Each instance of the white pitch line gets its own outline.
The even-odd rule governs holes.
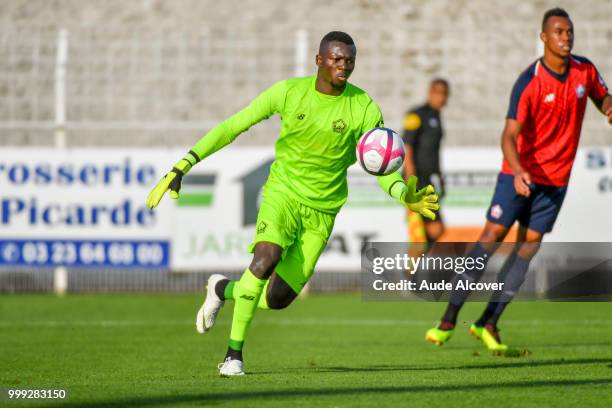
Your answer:
[[[73,326],[84,327],[127,327],[150,326],[187,326],[194,325],[194,322],[185,320],[152,320],[148,321],[130,320],[95,320],[81,321],[59,320],[43,320],[39,321],[0,321],[0,327],[68,327]],[[255,318],[252,324],[261,325],[284,326],[428,326],[436,322],[432,320],[406,320],[374,319],[319,319],[315,318],[297,319],[259,319]],[[506,320],[503,325],[555,326],[562,325],[586,326],[591,325],[612,325],[612,320]],[[230,325],[229,321],[217,322],[217,325],[226,326]]]

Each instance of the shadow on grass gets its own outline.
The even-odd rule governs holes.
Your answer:
[[[528,348],[533,349],[539,349],[543,348],[547,349],[556,348],[581,347],[608,347],[612,346],[612,342],[601,342],[579,343],[557,343],[553,344],[537,343],[531,342],[528,344]],[[452,350],[476,350],[474,349],[482,350],[482,344],[480,341],[477,346],[476,344],[469,346],[459,346],[453,345]]]
[[[324,373],[335,372],[374,372],[397,371],[436,371],[440,370],[501,369],[511,368],[534,367],[569,365],[578,365],[601,364],[612,363],[612,358],[593,358],[567,359],[559,358],[561,359],[541,360],[530,360],[518,362],[505,362],[482,364],[473,364],[459,365],[439,366],[441,365],[429,366],[393,365],[381,365],[361,367],[320,366],[293,368],[292,370],[304,370]],[[282,374],[287,371],[268,371],[254,372],[254,374]]]
[[[237,402],[258,399],[269,399],[274,401],[285,400],[294,400],[301,397],[333,397],[337,396],[350,397],[358,397],[364,395],[386,395],[416,393],[428,393],[453,392],[510,389],[533,389],[551,387],[586,386],[612,385],[612,378],[602,378],[600,379],[567,380],[529,381],[498,383],[474,384],[454,384],[434,386],[391,386],[350,388],[346,387],[332,388],[302,388],[262,390],[207,393],[170,396],[151,396],[120,400],[110,400],[95,402],[82,402],[62,406],[75,406],[89,408],[116,407],[144,407],[163,406],[169,404],[182,404],[228,402]],[[225,381],[232,381],[232,378]]]

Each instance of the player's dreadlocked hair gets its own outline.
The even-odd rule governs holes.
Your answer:
[[[570,18],[569,15],[564,9],[558,7],[556,8],[550,9],[546,11],[543,17],[542,24],[542,31],[545,31],[546,25],[547,22],[549,18],[554,17],[559,17]]]
[[[325,45],[331,42],[341,42],[348,45],[353,45],[355,44],[351,36],[344,32],[338,31],[331,31],[325,35],[322,39],[320,43],[320,49],[323,49]]]

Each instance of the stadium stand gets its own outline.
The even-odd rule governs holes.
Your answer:
[[[0,119],[0,145],[52,145],[55,122],[55,71],[59,30],[67,30],[66,104],[68,146],[164,146],[189,145],[201,134],[275,81],[298,74],[309,74],[315,70],[312,63],[319,37],[331,29],[344,29],[355,37],[359,50],[357,70],[351,80],[371,93],[382,107],[388,126],[399,127],[404,110],[421,99],[430,78],[438,75],[450,78],[454,97],[445,113],[448,132],[447,145],[497,145],[510,89],[518,73],[538,55],[538,28],[542,11],[557,3],[542,1],[519,4],[482,1],[427,2],[344,0],[329,4],[323,1],[301,2],[269,1],[220,2],[188,0],[166,2],[153,0],[126,2],[118,0],[88,3],[65,1],[6,1],[0,4]],[[612,71],[612,55],[610,51],[612,10],[608,2],[564,1],[576,24],[576,53],[589,55],[604,74]],[[596,120],[596,112],[589,108],[584,128],[584,141],[590,145],[605,144],[608,140],[605,123]],[[236,142],[242,145],[272,144],[276,137],[277,123],[260,125]]]

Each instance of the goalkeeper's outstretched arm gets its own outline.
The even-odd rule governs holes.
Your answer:
[[[277,83],[259,95],[246,107],[219,124],[202,137],[173,167],[158,183],[150,193],[146,202],[147,206],[154,208],[158,205],[165,193],[170,190],[170,197],[176,200],[179,196],[182,177],[194,166],[199,162],[232,142],[241,134],[257,123],[268,118],[276,113],[281,112],[284,102],[286,84],[282,81]]]
[[[405,206],[411,210],[417,212],[428,219],[435,220],[436,216],[435,211],[439,210],[438,197],[432,185],[429,185],[417,191],[416,186],[418,180],[416,176],[410,176],[406,184],[399,172],[395,172],[388,175],[378,177],[378,182],[382,189]]]

